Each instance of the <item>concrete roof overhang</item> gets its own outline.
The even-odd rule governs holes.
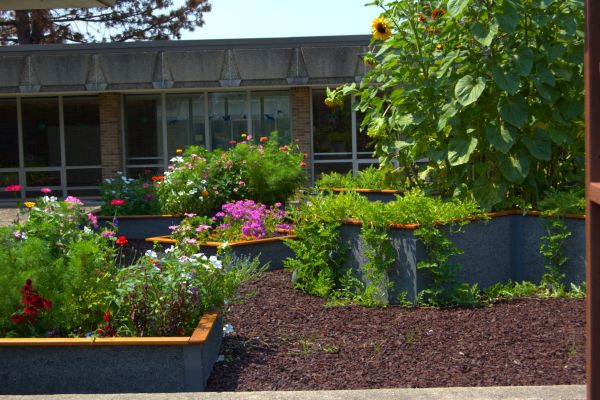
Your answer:
[[[145,90],[198,90],[215,88],[270,87],[320,85],[337,85],[348,82],[359,81],[369,68],[362,62],[362,56],[368,49],[370,35],[352,36],[217,40],[131,42],[119,43],[40,45],[0,46],[0,97],[18,93],[71,93],[111,91],[122,92]]]
[[[2,0],[0,3],[0,10],[28,10],[39,9],[62,8],[78,8],[101,7],[110,7],[115,4],[115,0]]]

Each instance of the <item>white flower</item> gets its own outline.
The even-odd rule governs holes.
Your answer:
[[[93,233],[92,229],[91,229],[87,226],[85,226],[83,230],[84,234],[85,234],[89,235]]]
[[[216,256],[210,256],[209,261],[213,268],[220,269],[222,268],[222,262],[219,260],[218,260]]]
[[[172,157],[174,158],[170,159],[170,162],[175,163],[177,162],[180,163],[184,161],[183,158],[184,157],[178,156],[176,157]]]
[[[175,251],[175,246],[171,245],[173,246],[168,247],[170,248],[165,249],[165,251],[163,251],[167,254],[172,252]]]
[[[153,258],[158,258],[158,257],[156,252],[152,250],[148,250],[145,252],[145,256]]]
[[[230,324],[224,324],[223,327],[223,335],[230,334],[234,333],[234,329],[232,325]]]
[[[228,241],[225,241],[225,243],[224,241],[220,247],[222,249],[224,249],[228,247],[229,245]]]

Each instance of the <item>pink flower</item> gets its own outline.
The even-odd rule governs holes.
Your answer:
[[[116,206],[121,206],[125,204],[125,201],[121,199],[115,199],[111,200],[111,205]]]
[[[78,198],[74,196],[67,196],[64,201],[68,203],[79,205],[84,205],[84,203]]]
[[[150,201],[154,198],[153,197],[152,194],[146,194],[145,196],[145,200]]]
[[[87,216],[88,220],[93,227],[96,228],[98,227],[98,223],[97,218],[94,214],[90,213],[88,213]]]
[[[110,237],[115,236],[115,232],[111,231],[103,231],[101,234],[102,237]]]
[[[196,232],[200,232],[204,230],[210,229],[212,227],[208,225],[199,225],[195,230]]]
[[[229,139],[228,144],[233,145],[237,143],[235,140],[230,140]]]
[[[197,215],[194,213],[184,213],[184,216],[188,218],[192,218],[193,217]]]
[[[196,244],[196,240],[192,238],[186,238],[181,241],[185,244]]]
[[[143,183],[142,187],[145,189],[148,189],[149,188],[149,184],[147,183]]]
[[[4,191],[7,192],[16,192],[21,190],[21,186],[17,184],[13,184],[15,185],[9,185],[5,187]]]
[[[42,187],[40,190],[41,193],[44,194],[48,194],[52,192],[52,189],[51,189],[47,187]]]

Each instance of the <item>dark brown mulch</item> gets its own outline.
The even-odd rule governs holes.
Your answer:
[[[389,307],[385,309],[371,309],[358,306],[324,308],[324,300],[304,294],[292,288],[289,272],[280,270],[266,273],[261,279],[242,288],[239,301],[229,306],[225,319],[233,325],[235,332],[224,339],[225,361],[215,365],[206,390],[215,391],[298,390],[462,386],[578,384],[585,384],[584,335],[585,313],[583,300],[553,299],[549,300],[527,299],[498,304],[489,308],[444,310]]]

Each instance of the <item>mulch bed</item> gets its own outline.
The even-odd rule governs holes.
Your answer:
[[[325,301],[293,289],[289,271],[280,270],[265,273],[259,280],[242,287],[237,301],[228,306],[225,320],[233,325],[235,332],[225,337],[223,346],[224,362],[216,363],[206,389],[212,391],[300,390],[464,386],[579,384],[585,384],[585,356],[584,341],[585,309],[583,300],[547,299],[525,299],[502,303],[487,308],[442,310],[435,309],[367,308],[358,306],[324,307]]]

